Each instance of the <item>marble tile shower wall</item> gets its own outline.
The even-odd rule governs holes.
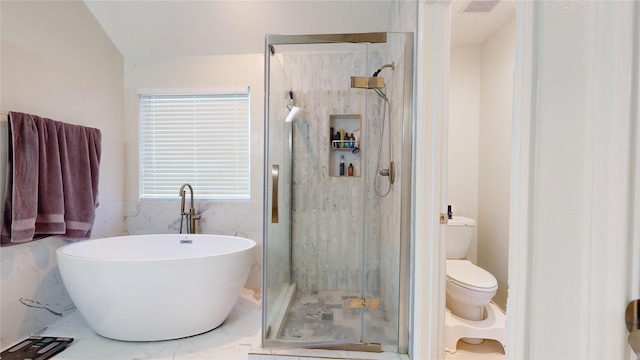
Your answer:
[[[373,188],[381,126],[382,103],[374,93],[350,88],[351,75],[366,76],[367,56],[365,52],[330,53],[286,53],[285,58],[285,71],[298,104],[303,108],[303,118],[294,123],[293,137],[294,181],[293,185],[292,218],[293,277],[298,287],[302,289],[325,290],[359,290],[361,283],[363,252],[362,238],[365,237],[365,285],[367,290],[376,293],[380,291],[381,277],[381,241],[379,200]],[[360,166],[355,177],[341,177],[329,176],[336,171],[329,168],[330,144],[330,115],[343,115],[348,114],[362,114]],[[375,69],[386,62],[384,54],[377,51],[368,53],[369,69]]]

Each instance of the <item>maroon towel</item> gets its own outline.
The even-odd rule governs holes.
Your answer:
[[[95,217],[95,210],[98,205],[98,185],[101,144],[101,133],[98,129],[68,124],[27,114],[11,112],[9,116],[9,156],[7,164],[7,184],[5,196],[1,238],[2,244],[20,243],[52,235],[61,235],[72,238],[86,238],[90,237]]]

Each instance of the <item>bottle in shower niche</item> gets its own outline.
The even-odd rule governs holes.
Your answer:
[[[348,176],[353,176],[354,174],[354,168],[352,163],[351,162],[348,168]]]
[[[341,163],[340,161],[339,170],[339,174],[340,176],[344,176],[345,174],[345,170],[344,155],[340,155]]]

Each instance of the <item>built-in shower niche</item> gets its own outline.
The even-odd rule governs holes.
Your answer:
[[[339,177],[349,178],[349,166],[353,165],[353,175],[350,177],[358,177],[361,173],[361,133],[362,115],[356,114],[345,114],[341,115],[330,115],[330,129],[327,130],[331,133],[329,147],[329,175]],[[341,156],[344,156],[344,175],[340,175],[340,165],[342,160]]]

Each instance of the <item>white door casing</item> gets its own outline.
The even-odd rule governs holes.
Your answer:
[[[446,114],[448,107],[448,90],[450,15],[450,1],[420,1],[418,8],[418,25],[416,71],[416,92],[415,191],[416,197],[414,219],[413,280],[413,322],[411,328],[412,343],[410,353],[412,359],[439,359],[444,357],[445,268],[444,232],[439,222],[439,214],[446,211],[446,160],[447,137]]]
[[[638,290],[637,273],[632,273],[638,262],[637,248],[638,236],[633,234],[637,192],[636,162],[637,146],[637,95],[638,73],[632,55],[637,52],[637,2],[517,2],[519,66],[516,70],[516,100],[514,124],[514,164],[512,183],[519,192],[513,194],[512,231],[510,240],[508,318],[508,352],[512,358],[579,358],[584,359],[629,358],[623,315],[629,295]]]
[[[640,296],[640,227],[639,90],[640,2],[540,2],[516,1],[516,66],[515,70],[510,229],[507,357],[516,359],[539,358],[632,358],[626,339],[624,312],[627,302]],[[449,2],[420,1],[417,72],[417,135],[423,139],[417,145],[416,172],[416,239],[414,271],[424,277],[420,284],[415,284],[412,357],[416,359],[442,358],[444,295],[444,247],[440,227],[434,222],[439,212],[445,211],[443,180],[437,172],[446,168],[446,120],[441,103],[446,102],[448,66],[441,64],[449,56],[442,46],[448,39]]]

